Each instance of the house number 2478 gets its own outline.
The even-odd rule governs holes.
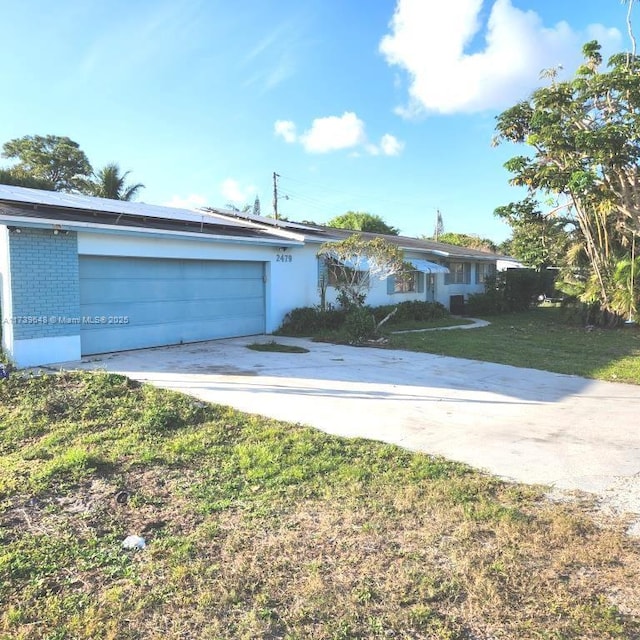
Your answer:
[[[289,263],[293,262],[292,261],[292,255],[288,254],[277,254],[276,257],[276,262]]]

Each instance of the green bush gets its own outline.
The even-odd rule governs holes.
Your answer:
[[[469,294],[467,304],[467,311],[468,315],[479,315],[481,316],[501,314],[509,311],[507,303],[499,290],[494,288],[480,294]]]
[[[287,313],[280,328],[275,332],[276,335],[297,336],[310,336],[344,329],[347,337],[351,341],[357,342],[360,336],[366,336],[367,340],[375,335],[374,326],[395,309],[397,310],[393,317],[383,327],[391,327],[394,323],[411,322],[427,322],[448,317],[450,312],[439,302],[407,301],[401,303],[374,307],[367,306],[355,307],[348,309],[329,309],[324,311],[317,307],[307,307],[297,308]]]
[[[510,269],[497,274],[496,281],[498,288],[503,290],[504,299],[507,304],[509,311],[523,311],[529,309],[534,301],[542,289],[540,273],[532,269]]]
[[[348,312],[344,321],[343,329],[346,336],[350,343],[357,344],[376,337],[376,322],[370,308],[364,307],[354,307]]]
[[[437,302],[413,301],[407,301],[396,304],[383,305],[370,309],[378,323],[396,308],[397,311],[389,323],[411,321],[430,321],[443,318],[449,316],[449,311],[441,304]]]
[[[347,311],[340,309],[336,309],[322,310],[316,307],[304,307],[294,309],[287,313],[280,328],[275,332],[277,335],[298,336],[309,336],[327,330],[335,330],[340,328],[344,322]]]
[[[504,313],[524,311],[529,309],[541,291],[541,277],[539,273],[531,269],[511,269],[502,272],[498,272],[495,276],[488,278],[485,284],[485,292],[481,294],[469,294],[467,304],[467,312],[471,315],[492,315]]]

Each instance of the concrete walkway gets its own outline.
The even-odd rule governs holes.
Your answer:
[[[456,325],[419,329],[395,331],[390,332],[394,334],[417,333],[446,330],[465,329],[471,329],[489,326],[491,323],[485,320],[465,317],[465,319],[470,321],[470,324]]]
[[[250,343],[274,341],[270,335],[109,354],[66,366],[104,369],[238,409],[296,423],[307,424],[333,434],[379,440],[465,462],[508,479],[529,483],[540,483],[564,490],[581,490],[598,494],[605,504],[620,511],[640,513],[640,387],[462,359],[402,351],[315,343],[305,339],[277,338],[278,342],[305,346],[310,353],[298,354],[259,352],[246,348]],[[640,532],[640,523],[632,531]]]

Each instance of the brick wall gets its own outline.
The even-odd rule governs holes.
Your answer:
[[[20,233],[10,232],[9,237],[9,255],[13,304],[13,315],[14,336],[16,340],[78,335],[80,327],[70,321],[80,318],[79,285],[79,270],[77,234],[73,232],[56,234],[51,230],[22,228]]]

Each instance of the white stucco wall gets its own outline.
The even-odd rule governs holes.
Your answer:
[[[81,356],[81,346],[80,335],[75,336],[62,336],[20,340],[14,340],[11,347],[11,357],[17,367],[23,368],[54,363],[68,362],[80,360]]]
[[[2,348],[8,353],[13,342],[13,326],[11,322],[12,310],[12,303],[9,272],[8,230],[6,226],[0,224],[0,312],[2,323]]]

